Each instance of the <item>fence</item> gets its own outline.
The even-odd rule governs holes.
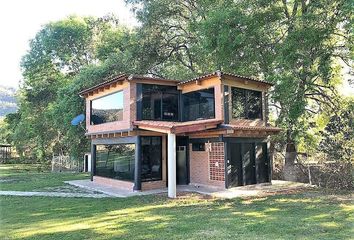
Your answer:
[[[5,163],[7,160],[11,159],[11,145],[5,144],[0,144],[0,161],[1,163]]]
[[[52,168],[51,166],[52,172],[56,172],[71,171],[79,172],[83,171],[83,162],[65,155],[53,155],[52,160]]]

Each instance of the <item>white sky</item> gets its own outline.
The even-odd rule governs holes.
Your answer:
[[[1,73],[0,78],[0,85],[11,86],[17,88],[22,77],[20,67],[19,67],[21,58],[29,48],[29,42],[41,28],[41,26],[51,21],[59,20],[73,14],[84,16],[90,15],[100,17],[109,13],[113,13],[118,16],[122,23],[132,27],[138,24],[133,15],[125,5],[124,0],[0,0],[0,69]],[[340,90],[345,95],[354,95],[354,88],[349,86],[346,80]]]
[[[29,42],[41,28],[41,26],[49,22],[62,19],[69,15],[75,14],[82,16],[88,16],[88,15],[100,17],[109,13],[113,13],[118,16],[122,23],[128,25],[138,25],[133,15],[125,5],[124,0],[0,0],[0,69],[1,73],[0,78],[0,85],[18,87],[19,82],[22,78],[19,65],[22,57],[29,48]]]

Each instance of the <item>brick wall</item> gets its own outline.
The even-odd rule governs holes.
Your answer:
[[[224,174],[224,159],[221,160],[221,152],[220,154],[221,149],[220,144],[224,143],[212,143],[206,145],[206,151],[192,151],[192,144],[190,144],[190,184],[194,185],[198,185],[213,186],[221,188],[225,188]],[[212,168],[210,162],[210,155],[209,150],[213,151],[212,155]],[[218,167],[216,167],[215,164],[218,160]],[[214,157],[218,155],[218,158]]]
[[[134,184],[133,182],[125,181],[118,180],[104,177],[96,176],[93,177],[94,182],[101,184],[107,185],[113,187],[122,188],[124,189],[133,191]]]
[[[142,191],[157,189],[161,189],[166,188],[166,181],[152,181],[150,182],[142,182]]]

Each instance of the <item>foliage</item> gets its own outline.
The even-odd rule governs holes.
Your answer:
[[[21,157],[33,158],[43,162],[47,161],[53,153],[58,154],[69,154],[75,157],[81,157],[83,152],[88,151],[88,143],[84,136],[84,132],[82,128],[70,126],[70,121],[77,115],[84,112],[85,107],[78,95],[79,91],[99,82],[103,78],[128,68],[129,59],[122,55],[127,54],[124,50],[130,43],[126,41],[131,35],[127,29],[120,26],[114,16],[108,16],[101,18],[71,16],[66,19],[47,24],[40,30],[30,44],[30,51],[24,56],[21,64],[23,71],[24,81],[19,93],[19,111],[7,117],[5,121],[11,134],[7,134],[7,139],[14,144]],[[123,34],[117,36],[119,32]]]
[[[329,121],[324,130],[320,132],[323,138],[319,145],[319,150],[327,154],[329,159],[336,161],[343,161],[349,163],[351,162],[354,163],[354,101],[351,101],[338,112],[331,116]]]

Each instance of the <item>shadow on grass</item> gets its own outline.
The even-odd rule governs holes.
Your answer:
[[[164,239],[233,239],[238,238],[263,239],[349,239],[354,233],[353,219],[354,206],[352,202],[330,200],[315,194],[310,196],[302,194],[294,195],[280,195],[261,198],[239,199],[229,200],[201,199],[194,195],[188,198],[174,200],[170,200],[163,196],[148,196],[123,199],[79,199],[57,198],[30,198],[6,197],[1,200],[2,210],[1,214],[4,218],[2,225],[10,237],[25,239]]]

